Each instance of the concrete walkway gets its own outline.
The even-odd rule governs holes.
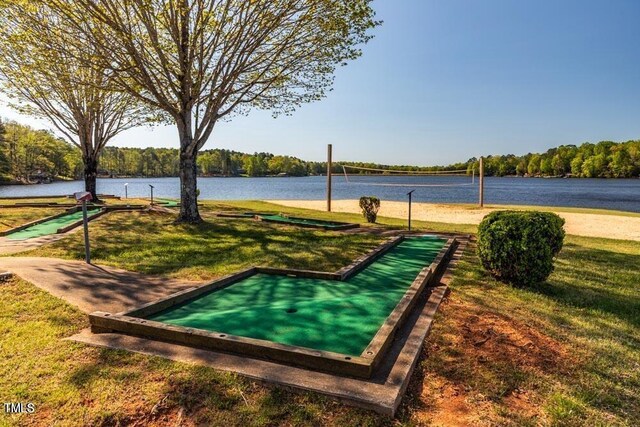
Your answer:
[[[61,298],[88,313],[98,310],[117,313],[189,288],[199,285],[203,283],[180,281],[154,276],[150,276],[105,266],[89,265],[83,262],[49,258],[27,257],[0,257],[0,272],[8,271],[57,297]]]
[[[69,233],[77,231],[73,230],[67,233],[57,234],[53,234],[45,236],[23,240],[12,240],[5,237],[0,237],[0,255],[8,255],[35,249],[45,244],[57,241],[65,237]]]

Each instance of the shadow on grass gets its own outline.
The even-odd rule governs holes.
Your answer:
[[[551,298],[558,302],[569,306],[608,313],[637,327],[640,326],[640,295],[637,291],[637,287],[640,282],[640,255],[623,254],[607,250],[589,248],[574,244],[566,244],[556,263],[556,270],[547,283],[535,288],[534,291]]]
[[[132,400],[126,405],[110,408],[108,404],[91,420],[101,425],[160,424],[180,425],[180,421],[195,425],[324,425],[328,419],[336,420],[336,425],[371,425],[380,419],[370,412],[346,407],[322,396],[306,392],[295,392],[251,381],[235,374],[216,370],[205,366],[181,364],[157,357],[141,356],[118,350],[98,349],[95,357],[89,362],[76,367],[67,379],[73,386],[94,397],[96,388],[108,386],[111,392],[119,392],[116,400],[126,399],[129,394]]]
[[[196,225],[173,224],[172,219],[165,215],[134,213],[113,213],[108,217],[96,224],[91,231],[93,258],[96,262],[107,262],[122,268],[153,274],[171,274],[183,270],[190,270],[197,276],[209,278],[254,265],[322,270],[334,270],[346,265],[359,255],[377,245],[383,239],[369,235],[349,235],[341,233],[302,229],[248,220],[211,219]],[[71,236],[42,250],[45,255],[79,259],[83,258],[82,236]]]

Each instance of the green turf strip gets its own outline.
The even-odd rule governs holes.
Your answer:
[[[339,228],[345,225],[344,223],[335,223],[328,221],[309,219],[296,218],[292,218],[280,215],[262,215],[262,217],[266,219],[271,221],[289,224],[311,225],[324,227],[329,228]]]
[[[24,240],[32,238],[45,236],[51,234],[55,234],[58,229],[65,227],[77,221],[82,219],[82,211],[78,211],[67,215],[52,219],[48,221],[32,226],[20,231],[18,231],[7,236],[8,239],[13,240]],[[90,217],[100,212],[100,209],[92,209],[88,211],[88,216]]]
[[[178,207],[179,205],[177,201],[168,199],[156,199],[156,204],[161,205],[164,207],[170,208],[171,207]]]
[[[346,281],[337,281],[259,274],[250,277],[221,290],[210,293],[195,300],[154,315],[150,319],[176,325],[272,341],[292,345],[359,356],[367,346],[422,269],[431,263],[447,241],[430,236],[406,239],[356,275]]]

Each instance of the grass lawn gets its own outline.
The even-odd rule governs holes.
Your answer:
[[[51,206],[53,207],[20,207],[0,208],[0,231],[4,231],[27,223],[33,221],[60,213],[64,212],[68,208]],[[15,204],[15,203],[40,202],[74,203],[73,199],[63,198],[55,199],[38,199],[28,200],[24,199],[18,200],[4,199],[0,199],[0,205]],[[149,201],[142,199],[130,199],[126,200],[108,199],[105,204],[110,205],[137,204],[148,205]]]
[[[555,425],[640,425],[640,302],[638,287],[640,281],[640,242],[632,242],[568,236],[553,273],[545,284],[533,289],[516,289],[487,277],[474,253],[470,253],[457,268],[450,298],[441,309],[424,351],[426,356],[414,381],[407,410],[420,420],[436,420],[444,424]]]
[[[53,197],[49,198],[19,199],[0,198],[0,205],[12,205],[24,203],[32,203],[43,204],[47,203],[68,204],[75,204],[76,202],[74,198],[70,197]],[[130,198],[126,199],[122,198],[121,199],[115,198],[103,198],[101,202],[107,205],[137,204],[142,204],[149,205],[149,198]]]
[[[91,347],[61,340],[89,325],[85,314],[18,278],[0,286],[3,309],[0,313],[0,401],[34,402],[37,406],[36,415],[0,416],[0,424],[71,425],[276,425],[480,425],[640,425],[640,307],[640,243],[568,236],[549,282],[534,289],[516,289],[493,280],[484,273],[471,249],[457,268],[449,297],[440,311],[396,420],[391,420],[366,411],[351,408],[312,393],[295,393],[254,383],[236,375],[151,357]],[[199,226],[172,225],[170,215],[112,213],[91,224],[95,261],[133,270],[184,277],[213,277],[253,264],[329,270],[338,268],[378,243],[380,237],[309,230],[239,219],[214,219],[210,213],[224,206],[207,203],[202,209],[209,222]],[[27,254],[82,258],[80,233]],[[225,204],[229,209],[281,211],[346,221],[361,220],[356,215],[326,214],[246,202]],[[473,226],[416,223],[416,227],[428,227],[438,231],[471,231]],[[385,226],[400,225],[402,221],[380,219]]]
[[[37,203],[41,204],[48,203],[71,203],[74,201],[67,197],[53,197],[49,198],[45,198],[25,199],[18,199],[0,198],[0,205],[12,205],[24,203]]]
[[[95,262],[150,274],[160,274],[197,280],[213,278],[255,265],[309,269],[332,271],[347,265],[354,259],[378,245],[384,238],[373,235],[357,235],[285,226],[246,219],[217,218],[211,213],[221,208],[217,205],[211,204],[201,208],[207,221],[198,225],[173,225],[174,216],[170,214],[139,212],[112,212],[92,222],[90,228],[92,258]],[[43,256],[73,259],[84,259],[83,233],[75,233],[61,240],[28,253],[29,256]]]

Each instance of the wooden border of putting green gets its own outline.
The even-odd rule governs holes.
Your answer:
[[[215,350],[269,360],[336,374],[368,379],[383,360],[387,349],[426,287],[433,285],[433,281],[445,266],[456,245],[456,238],[449,238],[432,263],[423,268],[360,356],[354,356],[273,342],[265,340],[236,336],[224,333],[172,325],[146,319],[152,315],[200,296],[229,286],[258,273],[342,281],[364,268],[386,252],[404,240],[404,236],[397,236],[374,250],[349,266],[335,273],[301,270],[279,269],[260,267],[253,267],[228,276],[203,286],[189,289],[125,312],[114,314],[103,312],[94,312],[89,315],[92,333],[107,333],[116,332],[194,347]]]
[[[108,213],[113,212],[124,212],[141,211],[147,208],[143,205],[124,205],[110,206],[88,205],[88,208],[100,207],[100,211],[92,215],[88,215],[88,222],[92,221]],[[62,228],[58,229],[56,233],[64,233],[73,229],[83,224],[83,220],[81,219],[69,225]],[[80,206],[76,211],[81,210]]]
[[[132,205],[112,205],[102,206],[107,212],[120,211],[141,211],[149,208],[149,206],[147,205],[143,205],[136,204]],[[97,206],[99,205],[94,205]]]
[[[216,212],[214,215],[217,217],[226,218],[230,218],[251,219],[255,219],[256,216],[265,215],[277,215],[277,213],[254,212]]]
[[[67,209],[63,212],[47,217],[35,220],[21,225],[4,231],[0,232],[0,237],[8,235],[42,223],[47,221],[61,217],[69,214],[77,212],[77,207],[73,207],[75,208]],[[11,207],[17,207],[12,205]]]
[[[4,204],[0,205],[0,209],[17,208],[24,208],[28,207],[33,208],[73,208],[77,206],[77,203],[70,203],[48,202],[24,202],[26,203]]]
[[[53,202],[49,203],[23,203],[0,205],[0,209],[19,208],[51,208],[72,209],[80,206],[76,203],[64,203]],[[90,208],[101,207],[110,210],[122,210],[126,211],[131,210],[142,210],[147,208],[147,205],[99,205],[91,203],[87,205]]]
[[[352,229],[360,227],[359,224],[325,220],[292,216],[280,213],[279,215],[286,219],[291,219],[291,222],[275,220],[268,218],[267,215],[256,214],[255,219],[261,221],[306,228],[322,229],[328,231],[338,231]],[[317,223],[309,223],[295,222],[296,220],[303,221],[313,221]]]
[[[0,200],[15,200],[36,199],[47,199],[68,198],[73,196],[67,195],[43,195],[41,196],[12,196],[0,197]]]
[[[76,204],[71,208],[64,211],[58,214],[32,221],[28,223],[0,232],[0,237],[7,236],[11,234],[42,223],[57,218],[80,211],[82,208]],[[100,207],[101,211],[88,217],[88,221],[94,220],[107,213],[115,211],[140,211],[146,209],[146,206],[142,205],[119,205],[115,206],[110,206]],[[55,234],[59,234],[67,232],[81,225],[82,225],[82,219],[57,230]],[[94,205],[89,205],[88,208],[94,208],[100,206]],[[63,207],[59,205],[48,206],[49,207]],[[12,205],[10,206],[16,208],[18,206]]]
[[[63,227],[57,229],[56,234],[66,233],[67,232],[74,229],[79,226],[83,225],[83,219],[79,219],[79,220],[73,223]],[[90,222],[102,216],[109,211],[103,208],[102,208],[96,213],[87,215],[87,221]],[[75,211],[81,210],[81,207]]]
[[[300,217],[292,216],[286,214],[280,213],[252,212],[216,212],[214,216],[224,218],[253,219],[261,221],[306,228],[322,229],[328,231],[334,230],[338,231],[357,228],[361,226],[359,224],[342,222]],[[286,219],[291,218],[292,222],[273,220],[268,218],[265,218],[269,216],[281,216]],[[316,223],[318,224],[293,222],[295,220],[310,221],[318,222]]]

